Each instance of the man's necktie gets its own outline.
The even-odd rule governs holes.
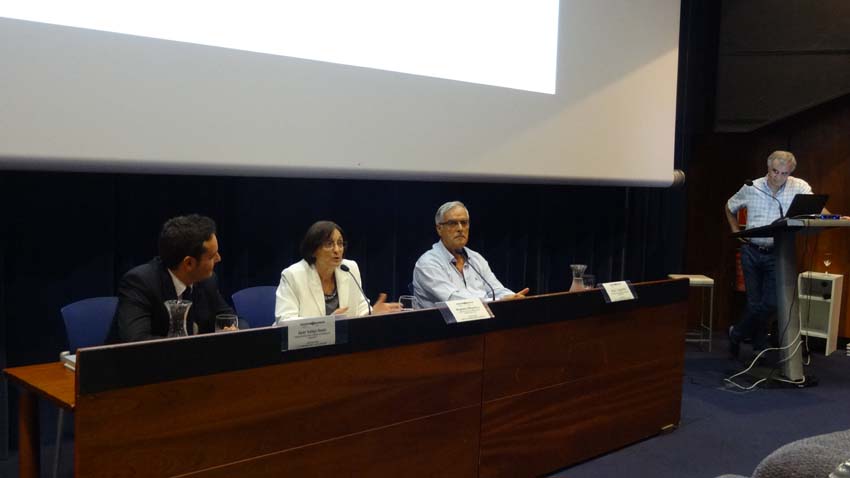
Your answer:
[[[191,308],[190,310],[190,314],[187,315],[186,322],[186,328],[188,335],[195,335],[195,325],[191,317]],[[193,288],[190,286],[185,289],[181,295],[181,300],[188,301],[192,301]]]

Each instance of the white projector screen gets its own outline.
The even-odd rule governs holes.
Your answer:
[[[8,0],[0,4],[0,51],[4,72],[0,77],[0,168],[9,169],[401,179],[548,182],[668,186],[672,181],[680,0],[544,0],[508,1],[463,0],[423,2],[368,0],[361,2],[286,2],[228,1],[138,2]]]

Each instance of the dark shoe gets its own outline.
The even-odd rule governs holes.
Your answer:
[[[730,326],[728,331],[729,345],[729,349],[730,355],[733,359],[737,359],[739,355],[740,351],[740,339],[736,337],[734,330],[734,326]]]

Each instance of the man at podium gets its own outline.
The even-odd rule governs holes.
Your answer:
[[[776,266],[773,251],[775,240],[771,237],[754,237],[749,239],[742,239],[741,260],[745,282],[747,302],[741,321],[729,328],[730,353],[734,357],[738,357],[741,340],[751,337],[754,353],[765,347],[770,322],[776,311]],[[746,183],[729,199],[724,209],[731,231],[735,234],[741,230],[736,215],[739,209],[747,208],[747,229],[768,225],[784,216],[796,194],[812,194],[812,189],[806,181],[790,175],[796,167],[796,159],[792,153],[785,151],[775,151],[767,157],[767,172],[765,176]],[[830,213],[824,208],[823,213]]]

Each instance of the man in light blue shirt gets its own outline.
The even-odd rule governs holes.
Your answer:
[[[758,352],[766,346],[768,329],[776,308],[775,258],[773,252],[773,237],[744,240],[741,249],[741,260],[745,283],[747,302],[742,319],[729,329],[730,354],[734,357],[738,357],[741,340],[750,336],[754,351]],[[812,189],[806,181],[790,175],[796,167],[796,159],[792,153],[785,151],[775,151],[767,158],[767,172],[765,176],[746,183],[727,202],[724,211],[732,233],[739,232],[740,228],[736,215],[739,209],[747,208],[747,229],[768,225],[781,217],[783,212],[787,210],[796,194],[812,194]],[[824,214],[830,213],[824,208]]]
[[[424,308],[433,307],[436,303],[460,299],[479,298],[485,300],[495,300],[525,297],[529,290],[528,287],[517,293],[504,287],[495,276],[483,256],[466,247],[470,230],[469,214],[464,204],[458,201],[452,201],[444,204],[438,209],[435,218],[435,227],[440,240],[419,258],[413,271],[414,308]]]

